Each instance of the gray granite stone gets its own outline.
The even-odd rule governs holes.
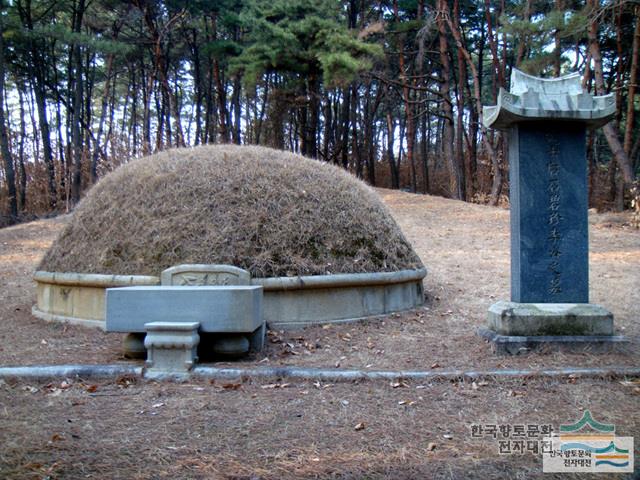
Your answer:
[[[587,180],[584,124],[547,122],[543,123],[522,123],[514,126],[509,133],[511,225],[511,301],[526,303],[546,302],[553,303],[585,303],[589,302],[588,281],[588,253]]]
[[[203,332],[252,333],[264,325],[262,309],[262,287],[257,286],[197,287],[175,286],[142,286],[107,289],[106,297],[106,330],[113,332],[144,332],[146,322],[198,322]]]
[[[197,361],[197,349],[200,339],[198,334],[199,322],[151,322],[145,324],[146,334],[144,344],[147,350],[147,371],[152,374],[186,374],[194,365]]]
[[[264,321],[260,327],[250,334],[247,337],[249,341],[249,350],[253,352],[259,352],[263,350],[265,342],[266,336],[266,321]]]
[[[483,110],[483,122],[487,128],[508,129],[514,125],[526,121],[549,121],[547,120],[578,122],[591,128],[595,128],[606,124],[616,112],[615,94],[611,94],[604,96],[593,96],[587,92],[583,91],[579,73],[574,73],[558,78],[545,79],[529,75],[514,68],[511,77],[511,92],[500,89],[496,106],[485,106]]]
[[[147,354],[146,349],[144,345],[145,333],[129,333],[124,336],[123,342],[123,350],[125,358],[136,359],[145,359]]]
[[[563,304],[555,303],[520,303],[500,301],[491,306],[488,313],[488,327],[498,334],[510,336],[559,335],[613,335],[613,314],[600,305],[568,303]]]
[[[175,266],[164,270],[161,275],[161,285],[191,286],[220,286],[243,285],[250,285],[251,281],[251,277],[248,271],[229,265],[187,264]]]
[[[242,355],[248,352],[250,348],[250,342],[246,335],[220,335],[212,341],[210,346],[214,354],[233,357]]]
[[[517,336],[501,335],[490,329],[480,328],[477,333],[490,342],[495,353],[502,355],[520,355],[529,353],[533,351],[542,351],[549,352],[554,351],[587,353],[604,353],[617,352],[622,353],[627,352],[633,347],[629,339],[623,336],[611,335],[548,335]]]

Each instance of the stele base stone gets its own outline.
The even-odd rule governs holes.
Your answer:
[[[490,307],[488,313],[488,328],[479,329],[478,334],[492,343],[495,352],[499,354],[520,354],[539,349],[556,350],[581,350],[588,349],[592,352],[607,352],[614,346],[627,343],[626,337],[613,335],[613,314],[600,305],[569,303],[560,304],[546,303],[523,303],[500,301]]]
[[[488,328],[480,328],[477,333],[492,343],[495,354],[522,354],[534,350],[586,351],[605,353],[609,352],[615,347],[629,343],[628,337],[614,335],[613,322],[613,314],[600,305],[584,303],[524,303],[500,301],[490,307],[488,313]]]
[[[600,305],[588,304],[521,303],[501,301],[491,305],[488,314],[488,327],[499,335],[513,336],[558,335],[613,335],[613,314]]]
[[[516,336],[500,335],[488,328],[479,328],[477,334],[492,343],[493,351],[498,355],[514,355],[525,354],[534,350],[571,352],[608,353],[614,351],[618,352],[617,347],[626,348],[629,344],[629,339],[623,336],[611,335],[554,335]]]
[[[526,304],[513,302],[499,301],[491,306],[488,313],[488,328],[479,329],[478,334],[492,343],[496,354],[521,354],[529,351],[543,348],[553,350],[572,350],[609,351],[611,347],[627,343],[626,337],[613,335],[613,314],[598,304],[552,304],[548,303]]]

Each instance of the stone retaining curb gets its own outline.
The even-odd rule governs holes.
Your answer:
[[[406,282],[423,279],[427,274],[426,268],[389,272],[363,273],[286,277],[258,278],[251,278],[251,285],[263,286],[264,290],[286,290],[326,288],[367,285],[383,285]],[[160,277],[154,276],[130,275],[117,275],[68,273],[37,271],[34,275],[33,280],[40,283],[74,286],[101,287],[137,286],[160,285]]]
[[[14,366],[0,367],[0,378],[34,378],[38,379],[78,377],[88,378],[93,377],[114,377],[125,375],[130,375],[141,376],[143,373],[143,367],[132,365],[46,365],[42,366]]]
[[[312,276],[290,277],[256,278],[251,278],[251,284],[263,286],[264,291],[330,288],[353,286],[384,285],[421,280],[427,275],[427,270],[424,268],[413,270],[404,270],[396,272],[387,272],[342,274],[322,275]]]
[[[36,271],[33,278],[35,282],[71,286],[100,287],[140,286],[149,285],[160,285],[160,277],[154,276],[128,275],[82,274],[84,273],[64,273],[56,272]]]
[[[428,272],[425,268],[392,272],[384,272],[264,278],[251,278],[250,285],[262,286],[264,291],[264,319],[272,329],[296,329],[311,325],[347,322],[413,309],[423,304],[423,291],[422,280]],[[152,286],[160,284],[160,278],[153,276],[65,273],[37,271],[33,277],[37,284],[37,303],[32,310],[33,315],[48,321],[59,321],[104,328],[105,290],[112,287],[135,286]]]
[[[523,370],[511,369],[465,370],[446,369],[438,371],[389,371],[385,370],[373,371],[286,367],[230,368],[221,368],[198,365],[187,375],[153,375],[153,379],[164,379],[169,380],[173,378],[184,379],[190,376],[203,378],[224,379],[246,378],[251,379],[272,378],[318,380],[338,382],[343,381],[372,380],[390,380],[401,379],[421,381],[438,380],[473,379],[490,377],[505,378],[521,378],[525,377],[554,378],[572,376],[592,378],[603,377],[615,378],[640,376],[640,367],[624,367],[618,366],[591,368],[568,367],[545,369],[529,369]],[[133,365],[59,365],[57,366],[12,366],[0,367],[0,378],[16,378],[31,379],[36,378],[101,377],[116,377],[124,375],[144,376],[144,368]]]

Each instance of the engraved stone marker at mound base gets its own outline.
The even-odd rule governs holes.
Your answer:
[[[580,76],[576,73],[556,79],[536,78],[514,69],[511,78],[511,92],[500,89],[497,106],[485,107],[483,121],[486,127],[507,130],[509,138],[511,225],[511,302],[498,302],[489,309],[489,329],[481,332],[503,350],[514,352],[505,346],[506,339],[520,348],[539,344],[541,339],[563,343],[572,340],[579,343],[586,341],[605,342],[620,337],[613,337],[613,315],[601,306],[589,304],[588,261],[588,202],[586,148],[585,136],[586,128],[595,128],[605,124],[615,115],[615,101],[613,94],[596,98],[582,90]]]

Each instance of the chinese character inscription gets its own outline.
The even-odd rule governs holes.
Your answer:
[[[560,267],[560,258],[562,254],[560,248],[562,237],[561,229],[562,219],[560,211],[561,196],[560,165],[559,161],[560,145],[557,135],[548,132],[545,136],[547,146],[548,158],[547,166],[548,174],[548,184],[547,225],[548,229],[547,236],[549,246],[547,251],[549,262],[547,269],[551,273],[547,290],[550,295],[557,295],[563,292],[561,284],[562,273]]]

